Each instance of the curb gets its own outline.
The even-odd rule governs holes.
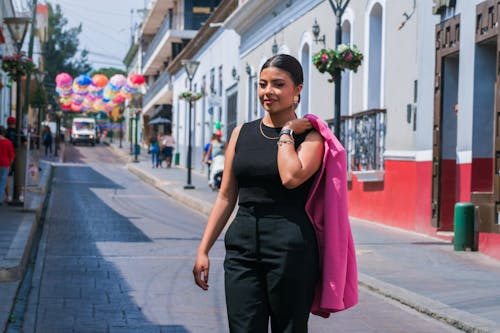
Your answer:
[[[385,297],[396,301],[423,314],[468,333],[499,333],[500,330],[495,322],[480,317],[467,312],[456,309],[442,303],[429,298],[407,290],[403,288],[381,281],[367,274],[358,273],[358,283],[361,287]]]

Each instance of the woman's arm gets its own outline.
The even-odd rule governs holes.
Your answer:
[[[198,250],[193,270],[194,278],[197,285],[204,290],[208,289],[209,264],[208,253],[214,243],[226,224],[234,209],[237,199],[237,182],[232,170],[232,166],[235,153],[235,146],[241,126],[239,126],[233,132],[225,156],[223,176],[220,190],[213,206],[201,241]]]
[[[323,138],[317,131],[311,131],[306,137],[303,143],[295,150],[292,136],[286,135],[282,135],[279,140],[284,143],[279,144],[277,157],[279,173],[282,183],[286,188],[291,189],[298,187],[311,177],[318,170],[321,165],[324,151]],[[301,134],[312,127],[308,119],[296,119],[286,124],[283,128],[292,129],[296,134]]]

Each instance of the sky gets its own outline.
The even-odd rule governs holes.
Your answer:
[[[53,5],[60,4],[64,16],[68,21],[67,28],[75,27],[82,23],[82,31],[79,36],[79,41],[80,49],[87,49],[89,52],[88,58],[93,68],[98,69],[104,67],[114,67],[125,69],[122,62],[131,45],[131,26],[136,25],[141,22],[142,14],[136,10],[145,8],[150,0],[48,0],[39,0],[39,3],[45,3],[49,2]]]

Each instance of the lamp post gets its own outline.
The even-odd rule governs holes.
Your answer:
[[[137,163],[139,162],[138,157],[139,152],[138,137],[138,128],[139,116],[141,112],[141,110],[139,109],[135,109],[134,114],[135,112],[135,123],[134,125],[135,129],[134,138],[135,136],[134,153],[134,162]]]
[[[60,140],[60,129],[61,123],[60,121],[63,115],[63,112],[61,111],[57,111],[55,112],[56,122],[56,127],[55,140],[55,144],[54,157],[58,157],[58,152]]]
[[[124,108],[120,107],[120,110],[118,118],[120,129],[119,127],[120,132],[119,137],[119,148],[122,148],[123,130],[123,122],[124,118],[123,113],[123,109]]]
[[[341,71],[338,67],[335,71],[335,85],[334,118],[334,131],[337,138],[341,138],[341,118]],[[336,29],[335,33],[336,37],[336,48],[341,44],[342,40],[342,30],[341,26],[342,22],[342,16],[350,0],[335,0],[335,4],[332,0],[329,0],[331,6],[336,16]],[[318,33],[319,35],[319,28]]]
[[[134,116],[132,110],[132,109],[129,104],[128,109],[128,113],[129,121],[128,125],[129,133],[130,153],[130,155],[132,155],[134,154],[133,147],[133,126]]]
[[[191,183],[192,154],[192,101],[193,100],[189,99],[189,121],[188,128],[189,132],[188,137],[188,143],[187,166],[187,183],[184,187],[184,189],[193,189],[195,188]],[[200,63],[198,61],[190,60],[182,60],[182,64],[187,74],[189,82],[189,90],[192,91],[192,80]]]
[[[37,136],[38,134],[37,143],[37,149],[40,149],[41,133],[41,121],[42,115],[43,105],[41,102],[38,106],[37,123]],[[46,71],[36,71],[35,74],[36,79],[38,84],[38,88],[39,90],[43,89],[43,82],[46,75]]]
[[[15,143],[16,151],[14,173],[14,177],[13,196],[10,205],[20,206],[24,204],[20,199],[22,184],[23,168],[22,139],[22,131],[23,117],[21,109],[21,72],[17,71],[15,80],[16,82],[16,134]],[[26,17],[7,17],[3,19],[15,43],[17,54],[20,55],[22,46],[31,20]]]

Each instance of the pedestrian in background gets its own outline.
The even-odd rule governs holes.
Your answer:
[[[152,162],[152,168],[158,168],[161,162],[159,158],[160,153],[160,149],[158,139],[159,136],[153,135],[152,135],[149,142],[150,146],[149,150],[151,154]]]
[[[0,206],[6,199],[6,191],[9,172],[12,165],[15,157],[14,148],[12,142],[6,137],[7,133],[5,128],[2,126],[0,126]]]
[[[211,162],[215,157],[220,155],[224,155],[224,151],[225,143],[221,140],[222,134],[223,133],[219,130],[213,134],[206,153],[206,157],[210,159]]]
[[[42,142],[45,148],[45,156],[48,156],[49,153],[52,154],[52,149],[53,137],[49,126],[45,126],[42,135]]]
[[[168,169],[169,168],[170,168],[172,163],[173,151],[175,148],[175,140],[172,134],[171,130],[167,130],[163,136],[161,136],[160,143],[160,147]]]
[[[16,118],[12,116],[7,118],[7,125],[6,136],[11,142],[15,151],[18,147],[17,142],[16,121]],[[11,188],[12,178],[14,174],[15,167],[15,163],[12,163],[8,176],[7,185],[5,190],[7,201],[11,201],[12,197]],[[21,141],[23,144],[26,140],[24,136],[21,136]],[[20,194],[20,187],[18,192]]]
[[[213,133],[211,138],[209,142],[204,145],[202,156],[202,163],[206,165],[208,169],[207,173],[208,179],[209,181],[210,179],[210,168],[212,161],[212,157],[210,152],[211,142],[216,139],[216,135],[217,134]]]
[[[286,332],[305,333],[319,275],[319,256],[315,231],[305,209],[306,201],[315,175],[322,164],[324,145],[322,136],[313,129],[309,119],[297,119],[295,112],[303,85],[303,75],[300,63],[293,57],[281,54],[268,59],[261,68],[258,93],[261,104],[267,113],[263,118],[240,125],[233,132],[226,150],[226,159],[221,188],[210,214],[205,231],[199,246],[193,271],[196,284],[204,290],[208,290],[209,262],[208,253],[227,222],[237,202],[239,206],[236,216],[225,234],[226,255],[224,262],[226,299],[229,323],[231,333],[267,332],[270,319],[272,332]]]

